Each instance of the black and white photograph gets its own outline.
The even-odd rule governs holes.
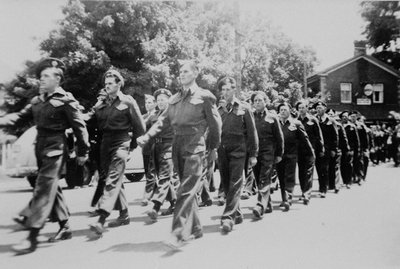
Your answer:
[[[91,268],[202,269],[326,268],[333,269],[400,268],[400,1],[322,0],[126,0],[0,0],[0,212],[0,258],[3,269]]]

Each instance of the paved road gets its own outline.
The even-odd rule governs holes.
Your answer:
[[[339,194],[329,193],[326,199],[314,198],[308,207],[296,202],[289,212],[282,212],[278,208],[280,198],[278,192],[274,193],[273,198],[276,210],[259,221],[252,221],[251,207],[256,203],[254,197],[241,203],[245,218],[244,224],[235,226],[233,232],[228,235],[221,235],[219,228],[219,217],[224,209],[215,205],[200,210],[205,234],[203,238],[191,242],[177,252],[172,251],[161,242],[168,237],[171,224],[171,217],[161,217],[157,223],[150,222],[145,212],[152,207],[140,207],[140,199],[144,186],[143,182],[126,184],[132,221],[130,225],[111,229],[100,239],[93,237],[88,229],[88,224],[96,220],[88,218],[86,213],[94,188],[66,190],[65,194],[72,214],[71,222],[74,233],[72,239],[54,244],[42,243],[36,252],[25,256],[14,256],[10,246],[26,237],[26,232],[13,232],[18,227],[12,223],[11,217],[27,203],[31,194],[27,183],[22,179],[11,179],[4,176],[0,176],[0,268],[147,268],[314,268],[400,268],[400,168],[392,168],[389,164],[370,168],[368,181],[363,186],[355,186],[349,190],[343,188]],[[57,224],[48,224],[42,232],[42,241],[59,228]],[[314,189],[319,184],[314,180]],[[110,219],[117,217],[115,212]]]

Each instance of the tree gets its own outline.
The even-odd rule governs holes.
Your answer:
[[[400,32],[400,20],[399,18],[400,6],[398,1],[373,1],[369,2],[361,2],[361,16],[367,23],[367,24],[363,33],[367,35],[366,36],[369,46],[374,49],[373,56],[397,69],[400,69],[400,44],[398,39]]]
[[[135,96],[143,112],[144,108],[144,94],[152,94],[157,88],[166,88],[175,93],[179,88],[179,65],[181,60],[197,58],[201,73],[197,82],[203,88],[214,90],[218,78],[224,75],[234,75],[236,71],[235,49],[235,34],[241,34],[242,49],[245,53],[241,65],[242,91],[264,90],[273,100],[278,98],[278,93],[285,93],[286,98],[293,103],[301,96],[301,81],[305,62],[308,72],[312,71],[316,53],[311,48],[301,48],[279,31],[272,28],[267,21],[259,20],[262,16],[244,16],[244,20],[237,22],[237,11],[234,6],[226,2],[172,2],[88,1],[70,0],[63,10],[64,17],[59,23],[59,27],[50,32],[48,38],[40,44],[45,57],[49,56],[60,58],[65,62],[68,70],[63,87],[68,91],[72,92],[84,107],[89,108],[95,102],[97,93],[102,87],[103,73],[111,67],[120,71],[126,80],[123,92]],[[33,78],[37,63],[30,63],[21,76]]]

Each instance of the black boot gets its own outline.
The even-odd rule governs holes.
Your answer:
[[[30,228],[30,232],[29,233],[28,238],[21,242],[20,244],[13,246],[13,250],[17,252],[17,255],[22,255],[34,252],[37,248],[38,242],[37,238],[39,234],[40,229],[36,228]]]
[[[60,228],[56,234],[48,239],[49,242],[58,242],[56,241],[71,239],[72,237],[72,232],[69,225],[68,220],[64,220],[66,221],[61,221],[59,222]]]

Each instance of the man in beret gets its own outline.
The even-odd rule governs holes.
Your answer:
[[[154,142],[154,146],[152,154],[154,162],[154,168],[157,179],[157,184],[152,199],[153,205],[153,209],[148,212],[148,216],[154,221],[156,221],[161,207],[165,200],[170,201],[170,207],[161,215],[169,215],[173,213],[175,203],[177,198],[176,191],[177,187],[173,184],[177,182],[172,160],[172,144],[174,133],[172,127],[170,126],[162,132],[153,137]],[[153,125],[161,115],[167,108],[169,99],[172,95],[170,91],[166,89],[158,89],[154,94],[158,109],[156,116],[152,119]]]
[[[271,213],[273,210],[271,199],[272,178],[275,170],[275,165],[281,161],[284,148],[284,137],[278,117],[267,109],[267,105],[269,105],[270,101],[266,94],[261,91],[255,91],[251,97],[251,100],[255,109],[254,115],[259,141],[259,151],[256,165],[252,168],[257,186],[257,203],[255,207],[253,207],[253,213],[255,220],[261,219],[265,213]]]
[[[147,206],[149,202],[152,197],[157,186],[155,173],[154,168],[154,162],[152,158],[152,154],[151,153],[153,149],[154,141],[151,141],[142,148],[143,160],[146,181],[143,198],[141,202],[142,206]],[[157,105],[154,96],[152,95],[145,94],[145,107],[147,112],[143,116],[146,126],[146,130],[150,129],[151,125],[156,121],[158,111],[156,109]]]
[[[243,179],[243,172],[245,165],[247,152],[249,156],[248,161],[251,167],[257,163],[258,147],[258,137],[253,114],[250,105],[235,98],[236,88],[236,81],[231,77],[225,77],[218,82],[218,89],[222,99],[226,100],[226,106],[221,106],[217,109],[221,116],[222,122],[221,144],[218,150],[218,165],[220,173],[222,185],[226,196],[226,202],[224,211],[221,217],[222,232],[227,233],[231,232],[234,225],[239,224],[243,222],[243,216],[240,207],[240,196],[242,191]]]
[[[149,142],[150,139],[171,126],[174,132],[172,151],[172,155],[174,166],[178,174],[180,182],[180,186],[177,193],[177,199],[174,210],[171,237],[166,243],[170,246],[174,248],[180,247],[184,241],[202,237],[203,233],[198,211],[197,195],[201,182],[203,167],[203,160],[206,149],[213,153],[208,156],[214,159],[216,149],[220,143],[221,127],[221,119],[216,108],[215,103],[216,99],[212,93],[199,87],[195,81],[200,71],[195,62],[191,61],[186,61],[181,65],[179,76],[182,86],[179,92],[170,98],[168,107],[160,116],[155,124],[148,130],[146,134],[137,139],[138,144],[142,146]],[[206,140],[206,132],[208,128],[207,141]]]
[[[295,176],[296,168],[299,152],[299,145],[302,144],[302,153],[308,158],[315,159],[315,154],[307,134],[302,123],[296,119],[291,118],[291,106],[287,103],[281,103],[277,108],[284,138],[284,148],[282,160],[281,162],[277,163],[276,167],[280,184],[282,199],[281,207],[283,207],[285,211],[289,211],[292,201],[293,193],[295,185]]]
[[[325,154],[324,145],[321,128],[320,128],[318,120],[315,117],[308,113],[308,108],[306,100],[302,100],[297,103],[295,107],[299,114],[298,119],[303,125],[309,138],[309,139],[314,151],[316,157],[321,157]],[[313,178],[313,174],[315,162],[315,158],[311,158],[310,156],[307,156],[306,151],[303,144],[299,145],[298,165],[299,171],[298,175],[301,188],[302,192],[302,199],[304,204],[306,205],[309,203],[311,196]]]
[[[21,216],[13,219],[29,230],[28,239],[13,248],[19,253],[23,254],[35,251],[38,244],[38,235],[48,219],[59,222],[60,228],[56,235],[51,237],[48,241],[52,242],[69,239],[73,236],[68,223],[69,213],[59,182],[60,174],[66,150],[66,139],[65,130],[72,127],[76,139],[77,163],[82,166],[86,161],[89,148],[88,134],[79,108],[79,104],[71,94],[60,87],[64,79],[64,64],[58,59],[50,58],[41,62],[37,70],[37,74],[40,79],[40,95],[33,98],[30,104],[21,111],[0,119],[0,125],[9,125],[22,118],[32,118],[37,128],[37,134],[35,146],[35,151],[38,167],[38,173],[32,199],[26,207],[18,214]]]
[[[319,101],[314,104],[314,109],[316,109],[317,115],[323,136],[325,152],[323,156],[317,156],[316,161],[316,168],[318,176],[319,184],[319,190],[321,198],[325,198],[327,190],[329,183],[329,164],[332,159],[334,159],[337,153],[339,138],[337,130],[335,126],[335,121],[330,118],[325,112],[327,107],[325,103],[321,101]]]
[[[343,126],[340,122],[338,117],[336,115],[336,111],[330,107],[326,112],[335,122],[335,126],[337,130],[338,134],[338,147],[336,156],[330,160],[329,167],[329,189],[335,191],[335,193],[339,193],[340,189],[340,167],[342,156],[347,156],[350,149],[348,143],[346,132]]]
[[[360,147],[359,154],[355,155],[354,156],[354,165],[353,182],[359,184],[357,185],[361,185],[363,180],[365,179],[364,156],[369,153],[368,152],[368,146],[369,144],[367,132],[364,126],[361,122],[358,121],[359,115],[360,115],[358,111],[351,111],[349,115],[350,119],[351,122],[356,126],[360,144],[359,143]]]
[[[90,225],[90,229],[100,236],[104,231],[104,226],[106,219],[110,214],[113,209],[119,210],[119,216],[116,220],[109,223],[108,227],[116,227],[129,224],[130,222],[128,211],[128,205],[125,194],[123,183],[126,161],[130,151],[137,147],[136,138],[145,132],[145,125],[138,106],[135,100],[130,96],[122,93],[121,89],[124,85],[124,80],[120,73],[115,70],[108,70],[104,76],[105,90],[108,96],[95,109],[94,117],[97,122],[98,130],[102,135],[100,150],[100,170],[99,174],[105,176],[105,186],[103,194],[98,203],[98,208],[99,218],[97,222]]]
[[[357,129],[355,125],[349,121],[349,111],[345,111],[341,112],[340,115],[341,121],[346,133],[348,139],[349,149],[348,154],[342,156],[341,165],[341,172],[343,183],[349,189],[352,183],[354,156],[359,156],[359,139]]]

